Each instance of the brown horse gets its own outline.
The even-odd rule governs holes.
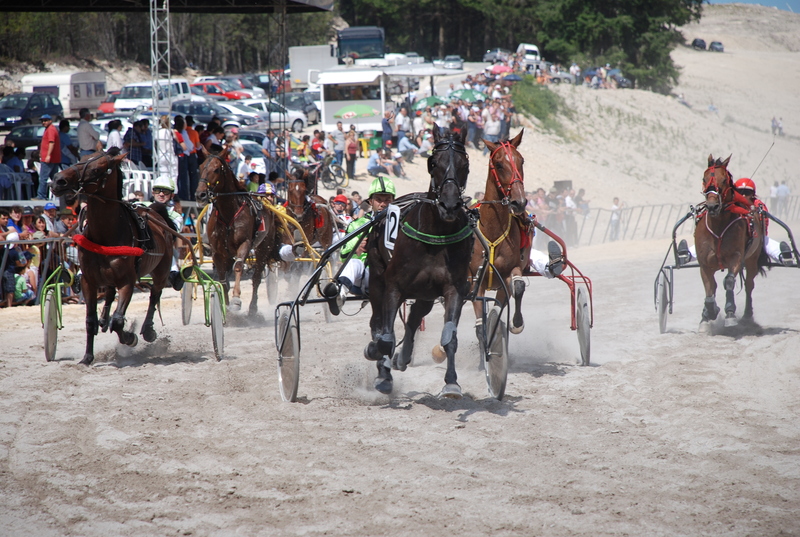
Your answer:
[[[145,340],[152,343],[156,338],[153,317],[164,287],[167,285],[172,261],[173,237],[169,236],[165,205],[156,203],[150,208],[138,207],[134,209],[121,199],[120,164],[126,155],[113,156],[99,152],[57,174],[51,187],[56,197],[72,192],[86,195],[88,199],[83,228],[75,240],[79,247],[79,260],[82,272],[81,286],[86,304],[86,320],[87,342],[82,364],[92,364],[94,357],[93,342],[99,328],[117,333],[120,343],[135,347],[139,339],[134,332],[125,330],[125,314],[137,281],[148,273],[153,277],[148,310],[140,332]],[[99,322],[97,315],[97,294],[100,287],[106,287],[105,303]],[[110,306],[119,291],[117,308],[109,321]],[[140,229],[140,222],[146,223],[145,229]]]
[[[290,215],[294,217],[301,226],[304,233],[310,244],[319,243],[324,250],[331,246],[334,236],[334,216],[325,199],[315,194],[308,194],[315,191],[315,185],[310,184],[313,180],[306,168],[297,168],[294,176],[291,176],[287,183],[287,208]]]
[[[211,248],[214,267],[220,280],[224,284],[226,299],[232,312],[241,309],[241,289],[240,285],[244,264],[251,250],[255,250],[255,261],[253,279],[253,289],[249,310],[250,316],[257,313],[258,291],[266,265],[271,262],[280,262],[279,251],[281,244],[291,244],[290,238],[273,213],[254,201],[250,193],[241,186],[225,159],[227,155],[227,149],[219,155],[210,155],[201,166],[201,176],[195,195],[197,201],[203,205],[213,201],[213,207],[206,228],[208,238]],[[229,274],[232,267],[235,279],[232,300],[228,301],[229,285]]]
[[[763,267],[759,260],[763,247],[764,223],[760,214],[750,211],[750,201],[734,190],[731,175],[727,169],[730,157],[722,161],[709,155],[708,166],[703,175],[703,194],[705,198],[705,205],[697,217],[694,235],[698,261],[706,294],[701,323],[701,327],[708,331],[709,321],[716,320],[719,310],[715,298],[716,289],[715,272],[719,270],[728,270],[724,280],[724,287],[726,291],[725,326],[737,325],[735,314],[734,289],[737,275],[741,276],[744,268],[746,272],[745,283],[746,301],[743,319],[751,319],[753,315],[752,298],[755,277],[759,272],[764,274]]]
[[[523,131],[510,141],[495,143],[486,141],[486,145],[491,151],[484,198],[480,203],[479,211],[480,217],[478,229],[489,245],[489,260],[496,269],[496,273],[490,268],[480,286],[479,295],[484,295],[486,290],[497,290],[496,298],[501,304],[507,300],[506,289],[510,291],[515,300],[515,311],[510,329],[513,334],[521,333],[524,327],[521,311],[521,302],[525,289],[525,283],[522,274],[528,262],[530,251],[530,240],[526,240],[528,225],[523,219],[527,201],[524,189],[523,159],[517,149],[522,139]],[[476,243],[470,267],[472,278],[478,273],[479,268],[484,262],[484,252],[481,243]],[[483,345],[482,304],[476,300],[473,304],[476,317],[476,332],[479,340]]]

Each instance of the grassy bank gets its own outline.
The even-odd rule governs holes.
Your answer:
[[[514,104],[518,111],[527,115],[536,117],[540,122],[543,128],[562,137],[566,136],[565,129],[558,119],[559,114],[569,115],[569,111],[566,107],[563,99],[558,95],[552,92],[545,86],[536,83],[534,76],[523,76],[523,80],[515,84],[512,88],[512,95]]]

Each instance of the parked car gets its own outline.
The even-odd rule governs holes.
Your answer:
[[[22,125],[13,128],[5,138],[6,142],[13,142],[14,147],[20,147],[25,148],[34,146],[35,147],[39,146],[44,133],[45,128],[41,125]],[[79,146],[78,145],[77,127],[71,125],[69,135],[72,140],[75,147]]]
[[[562,71],[554,72],[556,73],[551,72],[552,62],[545,62],[544,69],[551,83],[563,83],[572,84],[576,83],[574,75],[568,72]]]
[[[509,57],[511,53],[509,50],[501,48],[496,48],[487,50],[483,57],[483,62],[489,62],[493,63],[502,62],[506,61]]]
[[[98,108],[98,115],[102,115],[113,114],[115,109],[114,103],[115,103],[117,97],[120,93],[120,91],[112,91],[107,94],[105,99]]]
[[[691,47],[695,49],[696,50],[706,50],[706,43],[703,39],[699,38],[695,38],[691,43]]]
[[[299,132],[304,129],[307,124],[306,115],[302,112],[285,108],[280,103],[263,99],[242,100],[243,103],[261,112],[269,112],[269,122],[271,128],[286,128],[291,127],[292,131]]]
[[[218,103],[216,104],[233,114],[238,114],[245,118],[250,118],[252,122],[245,123],[249,125],[258,125],[259,129],[264,124],[268,124],[270,118],[269,113],[254,108],[242,103],[241,101],[228,101]]]
[[[248,76],[244,75],[225,75],[217,78],[229,81],[240,90],[249,92],[253,94],[253,98],[262,98],[266,96],[266,91],[251,82]]]
[[[319,85],[313,85],[304,91],[304,93],[311,95],[313,101],[317,108],[317,109],[321,111],[321,91]]]
[[[227,100],[237,100],[251,97],[250,93],[237,90],[229,83],[222,81],[217,80],[213,81],[205,81],[192,83],[190,87],[195,87],[199,88],[205,93],[212,96],[220,96]]]
[[[0,101],[0,129],[11,129],[18,125],[31,125],[38,122],[43,114],[49,114],[56,122],[63,117],[63,108],[58,98],[46,93],[17,93],[4,96]]]
[[[443,64],[443,68],[448,69],[463,69],[463,61],[461,57],[457,55],[449,55],[444,57]]]
[[[221,106],[221,103],[209,102],[196,102],[183,100],[172,103],[172,112],[185,116],[190,114],[197,123],[208,124],[210,120],[216,117],[223,123],[230,122],[238,123],[240,126],[245,125],[251,125],[257,122],[252,118],[236,112],[233,112]]]
[[[191,92],[193,97],[202,97],[202,100],[207,101],[213,101],[228,100],[224,95],[212,95],[207,93],[200,87],[190,87]],[[198,100],[193,98],[192,100]]]
[[[624,77],[620,69],[613,69],[608,72],[608,77],[614,80],[618,88],[626,88],[628,89],[633,88],[633,83],[628,78]]]
[[[303,92],[290,92],[279,96],[275,99],[289,109],[304,112],[307,118],[306,124],[317,124],[320,120],[320,112],[317,106],[314,102],[314,98],[312,94]]]
[[[709,44],[708,51],[724,52],[724,47],[722,43],[718,41],[713,41]]]

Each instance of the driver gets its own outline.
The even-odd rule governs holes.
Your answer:
[[[345,265],[337,282],[331,282],[324,288],[324,294],[327,299],[330,310],[333,315],[338,315],[345,301],[348,292],[358,295],[365,295],[368,289],[369,269],[366,265],[367,257],[367,235],[355,236],[341,248],[341,258],[345,258],[355,249],[355,254]],[[363,216],[351,222],[347,228],[347,233],[350,233],[373,219],[376,214],[383,210],[395,200],[396,190],[393,183],[387,176],[379,176],[372,183],[368,191],[368,202],[371,210]]]
[[[769,219],[765,218],[764,229],[764,249],[772,262],[778,264],[791,265],[793,261],[792,251],[787,242],[783,241],[779,242],[772,239],[767,235]],[[756,197],[756,190],[755,183],[749,178],[741,178],[735,182],[734,187],[737,192],[748,199],[753,207],[768,212],[766,204],[761,200]],[[678,246],[678,261],[679,265],[683,265],[696,258],[696,248],[694,244],[689,248],[686,240],[682,239]]]
[[[167,214],[175,230],[179,233],[183,230],[183,216],[174,209],[174,205],[173,198],[175,189],[174,180],[165,175],[160,175],[152,182],[153,202],[142,202],[141,205],[148,206],[155,202],[160,202],[166,206]],[[172,286],[176,291],[180,291],[183,286],[183,280],[179,273],[179,268],[178,264],[179,256],[179,250],[177,247],[173,249],[173,256],[169,279]]]

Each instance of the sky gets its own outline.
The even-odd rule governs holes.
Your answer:
[[[800,13],[800,0],[761,0],[757,1],[747,0],[712,0],[708,3],[715,4],[740,3],[749,4],[759,4],[765,6],[776,7],[781,10],[794,12],[795,13]]]

